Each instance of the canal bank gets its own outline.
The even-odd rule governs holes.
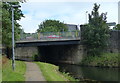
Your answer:
[[[98,67],[103,67],[116,68],[120,68],[120,64],[119,66],[120,62],[119,60],[120,60],[119,54],[120,56],[120,53],[105,53],[99,56],[95,55],[97,56],[87,56],[82,60],[83,61],[79,64],[83,66]]]
[[[118,80],[120,82],[119,78],[120,80],[120,72],[119,68],[107,68],[93,67],[85,67],[77,65],[63,64],[57,64],[59,67],[59,71],[68,73],[75,78],[80,80],[81,81],[102,81],[99,83],[105,83],[103,81],[109,82],[118,83]]]
[[[106,53],[101,56],[87,56],[87,57],[83,59],[82,63],[81,63],[77,65],[68,64],[62,63],[63,64],[59,63],[52,63],[54,64],[58,66],[59,66],[59,71],[68,73],[76,79],[78,79],[82,81],[102,81],[101,83],[104,81],[111,81],[109,82],[114,81],[112,82],[116,83],[120,82],[120,71],[119,67],[120,69],[119,62],[120,64],[119,59],[120,57],[117,56],[120,54],[116,53]]]
[[[66,81],[66,82],[71,81],[76,81],[74,82],[78,81],[80,81],[73,78],[73,77],[64,72],[59,72],[59,67],[55,65],[47,63],[39,62],[35,62],[39,67],[42,73],[46,80],[47,81],[51,82],[52,83],[53,82]]]

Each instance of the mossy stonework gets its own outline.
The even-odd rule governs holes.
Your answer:
[[[34,56],[37,55],[38,55],[38,48],[36,47],[16,47],[15,50],[15,55],[16,57],[15,58],[17,59],[29,61],[34,61]]]
[[[120,53],[120,30],[112,30],[110,33],[110,37],[108,41],[108,46],[106,50],[104,50],[110,53]]]

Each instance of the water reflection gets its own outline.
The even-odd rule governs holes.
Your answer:
[[[82,78],[87,79],[88,79],[100,81],[118,81],[120,78],[120,76],[117,75],[120,75],[120,70],[117,68],[105,68],[91,67],[83,67],[75,65],[61,64],[59,64],[59,67],[60,71],[64,72],[68,72],[76,78],[80,79],[84,79]]]

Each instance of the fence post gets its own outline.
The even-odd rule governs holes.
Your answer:
[[[38,32],[38,39],[40,39],[40,32]]]

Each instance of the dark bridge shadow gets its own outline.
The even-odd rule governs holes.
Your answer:
[[[38,47],[39,51],[40,61],[51,63],[65,63],[74,64],[74,62],[80,62],[80,61],[82,58],[83,52],[83,48],[79,48],[81,47],[78,45],[52,45],[50,46],[40,46]],[[79,61],[76,60],[80,59],[79,60]]]

